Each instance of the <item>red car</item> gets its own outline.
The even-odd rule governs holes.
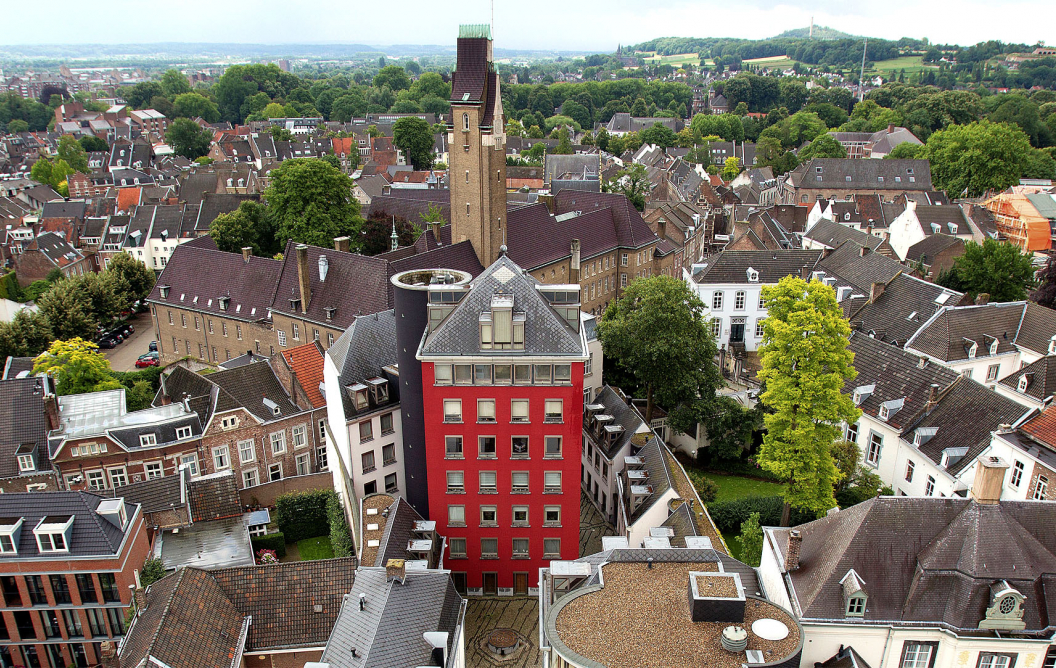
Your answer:
[[[138,358],[135,364],[136,368],[143,368],[160,365],[159,355],[155,352],[142,355]]]

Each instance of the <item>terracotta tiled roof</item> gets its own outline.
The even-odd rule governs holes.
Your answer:
[[[1052,446],[1056,446],[1056,405],[1052,405],[1044,410],[1043,412],[1022,425],[1020,430],[1035,440]]]
[[[116,209],[119,212],[130,210],[134,206],[139,206],[142,189],[138,187],[131,187],[129,188],[122,188],[118,190],[117,204]]]
[[[318,408],[326,405],[326,400],[320,390],[320,385],[323,381],[324,358],[322,350],[318,342],[312,342],[304,345],[282,351],[285,361],[295,374],[313,408]]]
[[[233,474],[229,470],[224,473],[193,480],[188,484],[188,494],[191,505],[192,518],[193,522],[213,520],[240,515],[242,511],[238,493]]]

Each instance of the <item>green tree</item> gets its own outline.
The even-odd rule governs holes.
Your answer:
[[[411,88],[411,81],[404,68],[397,65],[389,65],[381,68],[373,80],[373,87],[379,89],[387,85],[393,91],[405,90]]]
[[[847,150],[832,135],[825,133],[817,137],[806,147],[799,152],[798,158],[801,162],[805,162],[814,158],[847,158]]]
[[[126,305],[134,301],[144,299],[148,296],[156,281],[155,273],[141,261],[126,253],[117,253],[111,259],[107,271],[119,277],[128,290]]]
[[[1024,300],[1035,283],[1031,254],[1022,252],[1015,244],[986,238],[981,245],[971,241],[966,243],[964,255],[957,258],[950,270],[942,273],[937,280],[938,285],[975,295],[987,293],[993,302],[1002,302]]]
[[[121,388],[121,384],[111,375],[110,362],[99,352],[97,344],[78,338],[68,340],[57,340],[34,360],[33,374],[49,373],[56,379],[58,395],[80,394]]]
[[[760,512],[753,512],[740,525],[741,532],[737,539],[741,552],[740,556],[743,563],[753,567],[758,567],[760,563],[763,544],[763,533],[760,526]]]
[[[213,133],[187,118],[177,118],[170,124],[166,133],[166,140],[177,154],[192,160],[205,155],[209,152],[213,137]]]
[[[275,102],[271,102],[261,112],[265,119],[279,118],[283,118],[287,117],[285,106]]]
[[[563,155],[570,155],[574,153],[574,150],[571,143],[568,130],[565,126],[558,129],[558,143],[551,152],[554,154]]]
[[[650,191],[650,184],[645,166],[635,163],[617,173],[614,185],[610,186],[612,190],[623,193],[639,211],[644,211],[646,198]]]
[[[926,146],[919,144],[915,144],[911,142],[902,142],[894,147],[889,154],[885,155],[883,159],[921,159],[926,150]]]
[[[842,391],[845,382],[857,375],[852,365],[853,355],[847,348],[850,329],[832,288],[815,279],[809,283],[796,276],[788,276],[775,285],[762,288],[768,314],[763,323],[764,336],[759,351],[762,369],[758,374],[766,389],[759,398],[769,411],[764,419],[767,430],[756,459],[760,466],[785,481],[782,525],[787,527],[792,506],[821,513],[835,506],[834,485],[841,479],[832,454],[833,444],[842,438],[841,425],[856,423],[861,412]]]
[[[61,184],[65,183],[67,178],[76,171],[71,167],[62,159],[51,160],[47,158],[41,158],[34,163],[30,173],[33,180],[53,188],[59,190]]]
[[[952,198],[964,196],[979,197],[989,190],[1003,190],[1017,183],[1028,165],[1028,155],[1031,151],[1029,138],[1016,126],[984,120],[964,125],[952,125],[931,135],[928,139],[923,156],[930,161],[933,184]]]
[[[730,181],[737,177],[740,174],[741,170],[740,160],[735,156],[731,156],[726,159],[721,172],[722,179],[726,181]]]
[[[331,247],[335,237],[348,236],[357,243],[362,220],[358,201],[353,196],[353,183],[348,176],[325,162],[317,159],[296,158],[283,162],[271,172],[271,182],[264,194],[271,214],[275,222],[279,239],[287,239],[323,247]]]
[[[661,123],[657,122],[651,127],[639,132],[644,143],[654,144],[664,149],[677,145],[678,137],[674,131]]]
[[[160,83],[153,81],[142,82],[122,91],[122,95],[129,106],[134,109],[142,109],[147,107],[153,98],[164,94],[164,91]]]
[[[40,313],[46,320],[55,339],[71,339],[75,338],[94,339],[99,325],[92,316],[91,301],[88,296],[75,281],[67,280],[58,281],[36,301]]]
[[[60,138],[57,150],[57,155],[59,159],[65,161],[69,166],[73,170],[84,173],[89,173],[87,154],[83,146],[75,139],[70,135],[65,135]]]
[[[268,130],[274,141],[284,141],[291,142],[295,139],[292,131],[284,127],[277,125],[272,125]]]
[[[182,73],[175,69],[169,69],[163,75],[161,81],[161,87],[164,93],[168,98],[173,99],[182,94],[191,93],[191,87],[187,78]]]
[[[15,134],[29,131],[29,123],[21,119],[13,119],[7,123],[7,133]]]
[[[93,272],[65,280],[73,283],[88,297],[91,317],[97,323],[104,328],[108,328],[116,317],[130,305],[128,298],[130,291],[128,284],[124,282],[120,274],[108,271],[102,272]]]
[[[434,137],[430,126],[425,120],[415,117],[404,117],[397,120],[393,127],[393,144],[403,152],[405,158],[409,160],[416,170],[427,170],[431,168],[434,158]]]
[[[215,123],[220,120],[220,112],[216,103],[204,96],[196,92],[188,92],[175,96],[173,112],[174,116],[193,119],[199,116],[208,123]]]
[[[276,241],[274,229],[266,207],[259,202],[243,201],[235,211],[217,216],[210,226],[210,235],[220,250],[228,252],[240,252],[242,248],[251,247],[254,255],[269,257],[279,250],[279,245]]]
[[[726,396],[717,396],[710,406],[708,414],[699,422],[706,427],[709,444],[707,450],[712,459],[737,459],[747,452],[752,444],[753,433],[762,428],[762,412],[759,408],[746,409],[733,398]]]
[[[652,422],[655,405],[660,404],[671,414],[699,414],[702,402],[710,403],[723,382],[714,361],[716,346],[704,314],[704,305],[694,291],[681,280],[666,276],[654,276],[634,280],[624,291],[621,297],[610,302],[598,327],[605,355],[639,384],[646,396],[646,423]],[[683,419],[679,426],[691,421]]]
[[[50,328],[45,317],[38,312],[21,309],[9,323],[0,323],[0,354],[5,360],[7,356],[25,357],[37,355],[48,347],[53,339]]]
[[[166,573],[163,562],[161,558],[150,558],[146,559],[140,572],[140,585],[145,588],[165,577]]]
[[[86,152],[92,152],[109,151],[109,146],[106,141],[97,137],[89,135],[87,135],[80,138],[78,141]]]

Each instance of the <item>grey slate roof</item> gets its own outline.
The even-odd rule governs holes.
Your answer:
[[[659,499],[666,492],[674,486],[667,460],[663,452],[668,448],[659,439],[654,437],[634,455],[644,459],[644,469],[649,473],[649,484],[653,489],[653,493],[636,509],[630,515],[628,523],[632,524],[648,511]]]
[[[889,245],[882,239],[876,236],[823,217],[816,223],[803,235],[805,239],[809,239],[834,249],[851,240],[873,252],[883,247],[890,251]]]
[[[69,555],[83,557],[92,556],[109,557],[117,554],[134,517],[138,511],[138,507],[130,505],[125,507],[129,521],[124,531],[96,514],[95,510],[104,499],[100,496],[85,492],[54,491],[5,494],[0,495],[0,518],[24,518],[16,554],[0,553],[0,561],[42,557],[54,559],[54,555],[41,555],[32,529],[46,516],[74,516],[69,548]]]
[[[413,668],[420,666],[436,665],[432,658],[432,647],[423,639],[423,632],[448,632],[448,658],[452,653],[457,628],[462,622],[464,602],[455,589],[449,573],[435,570],[407,571],[404,584],[396,580],[388,582],[384,568],[361,567],[357,572],[351,591],[345,599],[321,660],[334,668]],[[359,610],[360,594],[365,594],[365,610]],[[352,647],[357,649],[356,657],[352,656]]]
[[[1040,402],[1056,394],[1056,357],[1050,356],[1045,356],[1000,380],[1000,384],[1017,392],[1021,377],[1027,376],[1027,387],[1023,394]]]
[[[862,252],[863,246],[853,241],[846,241],[819,262],[819,267],[837,275],[868,293],[873,282],[887,283],[906,268],[895,260],[880,253],[866,251],[863,256]]]
[[[751,251],[724,251],[703,261],[704,269],[692,277],[697,284],[748,283],[747,270],[751,268],[759,272],[759,284],[776,284],[783,278],[790,275],[802,277],[803,270],[812,271],[821,259],[823,254],[821,250],[755,250]]]
[[[179,440],[176,435],[176,430],[181,427],[190,427],[192,436],[197,437],[202,436],[202,428],[198,415],[187,415],[168,420],[160,423],[156,421],[146,425],[107,430],[107,433],[122,444],[126,449],[133,451],[141,449],[140,435],[154,434],[158,445],[173,443]]]
[[[1025,303],[1024,314],[1017,333],[1015,341],[1016,345],[1042,355],[1049,354],[1050,341],[1056,333],[1056,311],[1029,301]]]
[[[406,501],[398,497],[393,505],[389,507],[389,516],[386,521],[384,534],[377,549],[377,555],[373,564],[365,564],[384,568],[389,559],[415,560],[419,557],[407,551],[408,542],[412,537],[415,522],[425,519]]]
[[[867,302],[856,312],[850,316],[851,326],[887,342],[903,345],[937,312],[946,305],[955,304],[962,298],[961,294],[904,274],[899,274],[887,284],[882,294],[873,302]],[[948,292],[950,296],[943,304],[935,301]]]
[[[45,379],[37,377],[26,377],[0,381],[0,479],[20,475],[15,451],[24,445],[31,446],[36,455],[37,471],[49,470],[48,444],[48,425],[45,410],[44,396],[45,392]]]
[[[623,431],[620,437],[611,445],[600,444],[591,434],[591,438],[608,459],[612,460],[631,440],[638,429],[644,425],[644,421],[641,415],[631,406],[609,385],[605,385],[598,393],[591,403],[604,405],[606,407],[599,414],[611,415],[614,419],[613,423],[623,427]],[[585,424],[584,431],[589,432]],[[585,417],[588,411],[584,411]]]
[[[917,205],[914,212],[925,235],[931,235],[936,233],[933,224],[938,226],[938,233],[954,235],[970,235],[972,231],[961,207],[956,205],[943,205],[921,206]]]
[[[178,474],[131,483],[115,489],[100,491],[110,498],[123,497],[127,503],[140,504],[144,513],[155,513],[182,507],[186,504],[184,493],[183,471]]]
[[[41,218],[74,218],[79,219],[84,218],[86,209],[86,204],[84,200],[58,200],[47,202],[42,209]]]
[[[906,347],[948,362],[969,360],[968,349],[972,340],[977,346],[976,356],[981,358],[990,355],[989,348],[994,339],[998,343],[997,354],[1016,351],[1014,344],[1023,314],[1025,302],[1011,302],[971,306],[943,308],[906,343]]]
[[[579,333],[573,330],[554,310],[536,288],[537,282],[504,254],[472,282],[470,291],[437,327],[427,335],[421,349],[423,355],[454,355],[463,354],[506,357],[540,355],[581,357],[586,355]],[[490,310],[492,297],[499,294],[513,295],[514,300],[513,311],[526,313],[524,350],[515,350],[481,351],[479,343],[479,315]]]
[[[685,538],[688,536],[699,536],[696,527],[696,523],[688,504],[684,503],[679,505],[663,523],[661,526],[668,527],[674,531],[674,535],[670,540],[672,547],[679,548],[685,548]]]
[[[1052,587],[1056,582],[1056,533],[1051,531],[1053,512],[1051,502],[1007,501],[985,506],[963,498],[909,497],[879,497],[798,527],[802,537],[799,568],[789,573],[804,619],[844,619],[845,604],[840,581],[852,567],[863,581],[869,598],[864,620],[937,623],[951,629],[977,629],[990,600],[990,585],[1003,579],[1027,596],[1023,604],[1026,631],[1045,629],[1056,605]],[[788,529],[771,529],[771,535],[780,552],[785,550]]]
[[[928,160],[889,159],[872,160],[829,158],[815,158],[790,173],[791,182],[796,188],[850,190],[860,189],[873,190],[904,190],[927,191],[933,190]]]
[[[334,362],[342,388],[372,378],[384,376],[383,367],[397,363],[396,332],[394,310],[389,310],[378,313],[359,317],[352,324],[335,342],[326,353]],[[342,391],[341,395],[346,419],[356,414],[356,409],[347,392]],[[398,384],[394,383],[390,390],[390,397],[398,397]]]
[[[964,247],[964,243],[962,239],[945,234],[932,234],[908,248],[906,255],[906,261],[921,262],[926,265],[931,265],[938,254],[954,246]]]

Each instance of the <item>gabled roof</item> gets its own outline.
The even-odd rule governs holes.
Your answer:
[[[1056,394],[1056,357],[1047,355],[1024,367],[1000,380],[999,383],[1018,393],[1021,379],[1026,376],[1027,386],[1023,394],[1040,402]]]
[[[213,578],[206,571],[187,566],[149,586],[145,592],[143,605],[120,646],[121,664],[136,668],[154,668],[160,664],[175,668],[185,666],[214,666],[218,668],[234,668],[241,664],[241,651],[250,619],[238,611]]]
[[[959,307],[944,307],[906,343],[907,349],[915,350],[947,362],[963,361],[969,359],[969,349],[973,342],[976,346],[976,356],[983,357],[990,354],[989,348],[993,340],[997,342],[997,355],[1017,351],[1014,345],[1024,310],[1024,301]]]
[[[805,239],[810,239],[827,247],[834,249],[849,241],[852,241],[873,251],[886,251],[885,255],[890,256],[893,252],[887,242],[879,237],[826,218],[821,218],[803,235]]]
[[[961,207],[957,205],[932,205],[930,206],[916,206],[914,213],[920,224],[921,229],[926,236],[938,233],[954,235],[970,235],[972,231]]]
[[[674,487],[672,476],[665,453],[668,448],[658,438],[653,437],[634,455],[644,460],[644,470],[648,472],[648,485],[652,487],[652,492],[633,512],[629,513],[628,523],[632,524],[644,515],[666,492]],[[630,490],[625,490],[625,502],[629,502],[629,496]]]
[[[141,505],[142,510],[145,514],[162,512],[181,508],[186,505],[185,494],[185,472],[178,472],[177,474],[144,480],[139,482],[133,482],[115,489],[105,490],[99,492],[111,498],[121,497],[125,499],[126,503]]]
[[[207,521],[242,515],[242,507],[234,475],[230,469],[219,473],[204,476],[191,480],[188,484],[187,492],[191,508],[191,522]]]
[[[25,445],[37,454],[37,470],[48,470],[48,423],[45,410],[46,379],[37,377],[11,378],[0,382],[0,479],[20,475],[16,452]]]
[[[96,509],[104,499],[100,496],[86,492],[55,491],[0,494],[0,518],[24,518],[16,554],[0,554],[0,561],[42,557],[55,560],[55,555],[40,553],[33,530],[44,517],[73,517],[72,532],[69,539],[69,555],[77,557],[92,557],[107,558],[117,556],[129,530],[135,526],[132,522],[138,510],[138,506],[130,505],[126,506],[128,522],[123,530],[97,514]]]
[[[394,311],[389,310],[378,313],[358,317],[325,353],[330,357],[338,371],[338,379],[342,388],[373,378],[384,376],[383,367],[397,363],[396,330]],[[356,415],[355,407],[347,392],[341,391],[345,418]],[[391,388],[390,396],[398,396],[398,388]]]
[[[803,270],[812,271],[824,255],[822,250],[752,250],[750,251],[723,251],[702,261],[703,269],[692,277],[695,283],[704,284],[748,283],[747,271],[750,267],[759,273],[758,284],[775,284],[787,276],[802,277]]]
[[[193,410],[197,411],[202,423],[206,425],[214,413],[243,408],[262,422],[269,422],[301,413],[301,409],[294,405],[266,359],[262,359],[252,363],[220,371],[204,376],[178,366],[166,375],[162,375],[160,393],[176,403],[188,399]],[[279,408],[279,414],[275,415],[264,402],[265,397]]]
[[[945,234],[931,234],[924,239],[909,247],[906,253],[906,261],[921,262],[927,265],[932,264],[937,255],[952,247],[964,248],[964,243],[962,239]]]
[[[656,237],[627,197],[621,194],[605,193],[591,193],[573,190],[558,192],[554,199],[554,213],[558,215],[577,211],[588,212],[595,209],[607,208],[611,210],[618,246],[630,248],[638,248],[655,241]]]
[[[932,191],[930,165],[927,160],[890,159],[874,160],[828,158],[815,158],[794,170],[788,175],[793,186],[806,189],[865,190],[903,190]]]
[[[1045,355],[1049,354],[1049,348],[1052,337],[1056,335],[1056,311],[1029,301],[1025,304],[1023,317],[1015,339],[1016,345],[1038,354]]]
[[[425,570],[407,570],[405,582],[389,581],[384,568],[361,567],[356,572],[355,581],[345,599],[321,660],[333,668],[385,668],[435,665],[432,656],[432,646],[423,639],[423,632],[443,632],[448,634],[447,657],[455,650],[456,631],[463,621],[465,603],[455,589],[449,571]],[[364,610],[359,610],[359,600],[362,593],[366,601]],[[353,657],[352,648],[358,651]]]
[[[612,459],[630,443],[635,434],[642,430],[648,431],[643,418],[634,407],[628,404],[624,397],[610,386],[606,384],[598,393],[591,403],[604,405],[604,409],[597,411],[599,415],[611,415],[614,419],[612,424],[620,426],[624,429],[619,438],[611,444],[602,442],[598,447],[603,451],[608,459]],[[585,431],[589,431],[585,425]]]
[[[318,340],[304,345],[287,349],[282,351],[283,357],[290,368],[296,375],[297,379],[300,384],[313,408],[319,408],[326,405],[326,401],[320,387],[323,382],[324,352]]]
[[[867,302],[849,318],[853,326],[863,332],[887,342],[905,345],[936,312],[950,304],[955,304],[962,298],[961,294],[905,274],[899,274],[890,281],[875,301]]]
[[[564,321],[536,288],[538,283],[507,256],[502,255],[472,282],[470,290],[440,324],[426,336],[421,348],[421,355],[428,356],[471,354],[477,356],[528,356],[537,355],[583,357],[586,353],[579,334]],[[492,297],[499,294],[513,296],[513,311],[526,313],[523,350],[482,351],[480,347],[479,316],[491,308]]]
[[[865,292],[869,291],[873,283],[887,283],[906,268],[895,260],[880,253],[872,252],[867,249],[863,252],[863,246],[853,240],[844,242],[819,262],[819,267],[838,275]]]
[[[1002,579],[1026,595],[1023,618],[1028,631],[1046,628],[1055,601],[1046,593],[1056,580],[1056,535],[1051,531],[1052,507],[1048,502],[1008,501],[987,505],[960,498],[912,497],[878,497],[798,527],[802,537],[798,569],[788,574],[804,619],[843,619],[845,606],[840,580],[852,568],[864,582],[869,602],[863,619],[902,622],[931,622],[953,629],[976,630],[990,601],[990,586]],[[767,531],[783,557],[789,529],[772,529]]]

